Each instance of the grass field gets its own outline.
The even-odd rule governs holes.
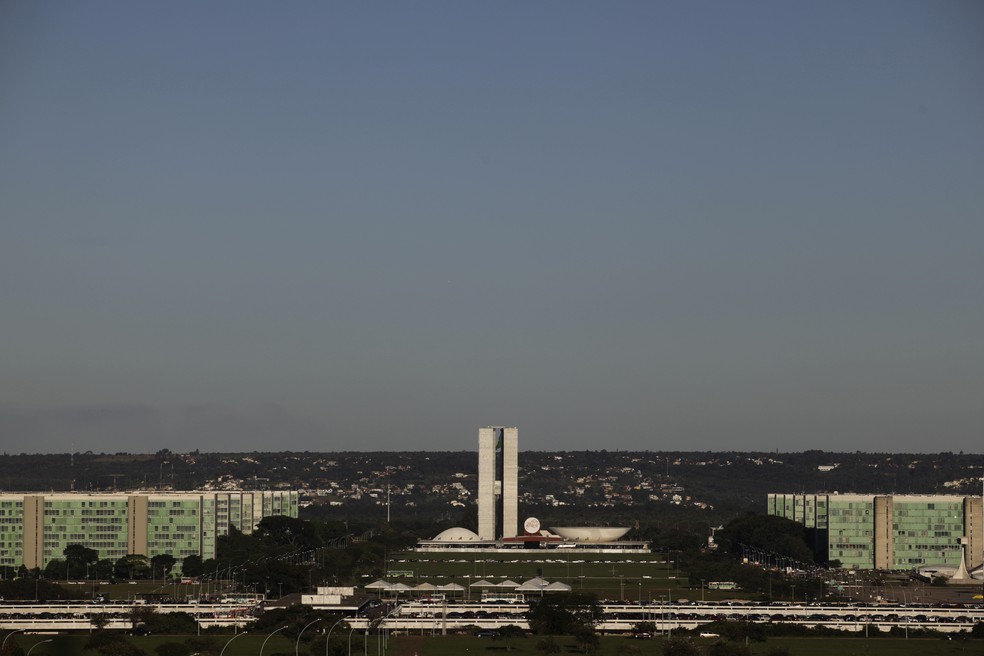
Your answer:
[[[960,655],[971,656],[984,654],[984,641],[927,639],[911,640],[880,638],[865,639],[861,638],[773,638],[763,643],[750,643],[752,655],[763,656],[776,647],[787,647],[791,656],[939,656]],[[507,652],[504,642],[483,638],[448,636],[423,639],[395,639],[391,644],[388,656],[441,656],[483,655],[492,656],[510,654],[517,656],[542,656],[542,652],[536,649],[537,638],[525,638],[512,641],[513,651]],[[636,647],[641,655],[657,655],[662,653],[662,639],[643,641],[620,637],[603,638],[596,656],[622,656],[620,650],[627,646]],[[562,638],[557,641],[562,647],[562,654],[576,654],[580,652],[572,638]],[[696,639],[696,644],[712,645],[713,639]]]
[[[568,584],[576,591],[593,592],[603,599],[645,600],[658,599],[662,595],[673,599],[690,598],[700,594],[699,590],[691,591],[685,574],[679,571],[660,554],[586,554],[552,550],[548,553],[535,553],[528,551],[504,554],[465,553],[455,554],[407,553],[396,554],[387,564],[387,570],[411,573],[404,578],[388,577],[414,584],[425,582],[437,584],[454,582],[467,587],[483,578],[494,583],[508,579],[520,583],[535,576]],[[705,599],[723,599],[733,596],[705,590]],[[479,589],[471,588],[472,595],[480,593]]]
[[[85,650],[84,646],[89,639],[89,635],[17,635],[9,641],[16,642],[25,654],[36,644],[49,639],[53,642],[37,645],[30,656],[98,656],[95,650]],[[228,646],[224,656],[257,656],[267,633],[254,635],[248,634],[235,638]],[[146,636],[129,638],[132,643],[144,651],[149,656],[153,656],[158,645],[170,642],[184,642],[194,636]],[[294,642],[275,634],[268,642],[264,651],[264,656],[272,656],[277,653],[294,655]],[[220,650],[234,635],[224,635],[210,636]],[[332,635],[332,644],[336,644],[336,637]],[[301,654],[308,654],[302,649]]]
[[[984,641],[964,639],[908,639],[882,638],[772,638],[763,643],[750,643],[753,656],[763,656],[776,647],[786,647],[792,656],[984,656]],[[407,637],[391,638],[386,656],[496,656],[508,654],[518,656],[542,656],[542,652],[535,648],[538,638],[530,637],[513,640],[508,643],[514,650],[507,652],[505,642],[469,636],[446,636],[442,637]],[[38,642],[51,639],[51,643],[37,645],[31,656],[95,656],[96,652],[82,649],[89,636],[73,635],[69,636],[16,636],[17,642],[25,653]],[[596,656],[621,656],[626,646],[636,647],[641,655],[660,655],[663,643],[659,638],[643,641],[622,637],[603,637]],[[246,634],[234,639],[225,650],[226,656],[257,656],[266,634]],[[167,642],[182,642],[192,636],[149,636],[131,638],[134,644],[151,656],[158,645]],[[294,654],[294,643],[276,634],[266,645],[263,655]],[[563,654],[580,654],[572,638],[558,638]],[[376,639],[369,639],[368,654],[378,656]],[[233,636],[214,636],[219,649]],[[363,654],[363,644],[353,643],[353,654]],[[714,639],[695,639],[696,644],[710,645]],[[332,645],[346,645],[346,640],[333,637]],[[314,656],[302,646],[299,652],[305,656]]]
[[[394,554],[387,564],[387,571],[409,573],[403,578],[389,576],[389,580],[417,584],[424,582],[436,584],[455,582],[471,589],[471,595],[481,594],[479,589],[470,587],[472,583],[484,579],[494,583],[509,579],[519,583],[536,576],[569,584],[576,591],[592,592],[604,599],[638,601],[659,600],[661,595],[674,599],[701,599],[700,584],[692,590],[685,573],[681,572],[662,554],[587,554],[553,550],[548,553],[522,551],[505,554],[468,553],[450,554],[416,553],[409,552]],[[706,590],[702,591],[706,600],[728,599],[737,596],[734,592]]]

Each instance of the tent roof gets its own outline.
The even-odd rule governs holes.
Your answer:
[[[547,584],[543,589],[549,591],[571,591],[573,587],[560,581]]]
[[[462,585],[455,583],[448,584],[440,585],[435,588],[440,591],[463,591],[466,589]]]

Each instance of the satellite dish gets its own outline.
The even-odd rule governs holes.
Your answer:
[[[538,519],[534,517],[530,517],[525,520],[524,525],[524,529],[527,534],[537,534],[540,530],[540,523]]]

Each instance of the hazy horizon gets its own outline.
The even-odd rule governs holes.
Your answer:
[[[974,1],[493,3],[15,2],[0,7],[0,442],[6,450],[48,452],[260,451],[471,450],[482,425],[518,425],[523,450],[972,452],[984,442],[984,4]]]

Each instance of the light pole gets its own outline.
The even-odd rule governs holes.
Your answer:
[[[4,648],[8,639],[15,634],[21,632],[28,631],[27,627],[22,629],[17,629],[7,634],[0,645],[0,654],[4,653]]]
[[[36,643],[28,650],[27,655],[27,656],[31,656],[30,655],[37,646],[42,644],[49,643],[53,642],[53,639],[47,639]]]
[[[329,652],[329,643],[331,634],[334,628],[339,624],[343,622],[345,618],[343,616],[333,624],[330,628],[326,638],[326,645],[325,656],[328,656]]]
[[[378,628],[386,618],[388,616],[381,616],[375,620],[369,621],[366,628],[364,646],[364,656],[368,656],[368,651],[369,637],[371,630],[372,623],[375,622],[377,623],[377,636],[378,634]],[[377,649],[378,651],[378,644]]]
[[[367,624],[364,636],[364,656],[368,656],[368,651],[369,637],[370,635],[372,622],[370,620]]]
[[[261,645],[261,648],[259,652],[259,656],[262,656],[264,648],[268,640],[275,634],[288,628],[289,624],[284,626],[277,629],[272,632],[266,637]]]
[[[224,653],[229,644],[237,638],[247,634],[248,633],[244,631],[243,633],[235,635],[227,641],[220,652],[219,656],[223,656]]]
[[[348,639],[348,656],[351,656],[351,646],[352,636],[356,628],[354,625],[350,631]]]
[[[320,622],[325,618],[319,618],[304,626],[299,633],[295,643],[295,656],[299,656],[299,645],[301,637],[303,633],[306,629],[314,624]]]

